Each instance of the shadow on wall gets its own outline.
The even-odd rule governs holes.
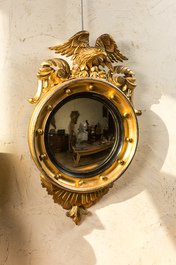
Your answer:
[[[26,264],[43,264],[41,265],[56,264],[58,260],[60,265],[65,265],[65,260],[69,264],[80,264],[84,259],[84,264],[96,264],[96,258],[92,247],[83,236],[90,234],[94,229],[101,230],[105,229],[96,215],[89,219],[91,213],[87,216],[83,216],[81,226],[77,227],[73,221],[65,215],[66,211],[59,205],[54,203],[52,197],[48,195],[46,190],[39,186],[41,193],[39,197],[40,198],[35,197],[36,190],[35,190],[38,186],[36,182],[30,196],[30,191],[33,187],[24,186],[30,199],[25,202],[24,194],[21,196],[21,183],[17,182],[22,179],[18,178],[17,174],[22,174],[22,170],[19,169],[21,165],[18,156],[10,154],[0,153],[0,234],[1,238],[0,245],[1,252],[0,259],[0,264],[13,265]],[[35,205],[32,196],[36,198]],[[39,171],[37,176],[39,179]],[[30,185],[34,186],[31,182]]]
[[[169,135],[166,126],[162,120],[157,114],[150,110],[151,108],[149,102],[153,102],[151,98],[150,100],[144,102],[146,110],[141,117],[138,118],[140,128],[140,132],[139,134],[140,138],[137,152],[133,161],[129,168],[119,180],[115,182],[114,186],[105,199],[104,204],[116,204],[130,199],[144,191],[148,193],[151,200],[159,215],[159,225],[164,227],[176,248],[176,224],[175,220],[176,212],[176,181],[175,176],[163,172],[162,167],[166,159],[169,145]],[[141,216],[146,214],[147,210],[141,201]],[[157,95],[158,97],[153,104],[159,104],[159,100],[162,95]],[[153,234],[157,235],[156,229]],[[141,94],[141,101],[144,101]],[[129,220],[131,219],[130,212],[129,214]],[[98,203],[96,207],[100,207]]]
[[[16,176],[15,164],[16,164],[15,156],[10,154],[0,153],[0,232],[1,238],[0,247],[1,251],[0,260],[0,264],[10,264],[11,261],[14,260],[14,264],[26,264],[27,253],[28,255],[27,250],[24,249],[24,245],[27,239],[25,233],[25,220],[21,216],[20,210],[22,203],[20,192]]]

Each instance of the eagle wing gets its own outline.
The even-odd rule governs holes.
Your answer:
[[[123,60],[128,60],[128,58],[121,53],[114,39],[108,34],[104,34],[97,38],[96,43],[96,47],[100,47],[106,51],[107,55],[113,64],[114,60],[116,62],[120,61],[123,62]]]
[[[61,55],[66,55],[67,57],[73,55],[75,51],[76,50],[81,47],[84,48],[89,46],[89,32],[85,31],[80,31],[74,35],[68,40],[64,43],[60,45],[52,47],[48,47],[50,48],[48,49],[55,50],[55,53],[61,53]]]

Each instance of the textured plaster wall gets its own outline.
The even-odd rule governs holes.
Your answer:
[[[43,60],[55,57],[54,52],[47,50],[49,46],[60,44],[81,29],[80,1],[58,0],[27,0],[0,0],[0,72],[1,88],[0,105],[1,109],[0,122],[0,237],[0,264],[4,265],[80,265],[169,265],[176,265],[176,152],[176,62],[176,51],[175,47],[176,35],[176,0],[150,0],[146,1],[134,0],[119,1],[115,0],[94,0],[84,1],[84,21],[85,27],[90,33],[90,41],[93,46],[97,37],[104,33],[110,33],[118,43],[119,49],[130,59],[125,64],[135,72],[138,85],[135,92],[135,103],[136,107],[143,110],[143,116],[139,117],[140,139],[137,153],[133,162],[128,170],[115,184],[112,190],[97,204],[90,209],[91,214],[84,217],[80,226],[76,226],[71,220],[65,216],[65,210],[53,203],[52,197],[47,195],[46,191],[41,187],[39,173],[32,160],[28,149],[27,136],[28,125],[34,106],[29,104],[27,99],[35,94],[37,87],[36,73],[40,64]]]

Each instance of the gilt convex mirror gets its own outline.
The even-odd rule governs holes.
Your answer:
[[[86,31],[80,31],[63,44],[50,48],[57,53],[65,54],[72,57],[73,65],[72,70],[66,61],[61,58],[50,59],[42,63],[37,74],[38,78],[38,91],[34,98],[29,99],[30,103],[37,103],[32,115],[29,127],[29,145],[32,157],[40,171],[42,184],[53,197],[55,202],[61,204],[64,209],[69,209],[67,216],[72,217],[73,221],[78,224],[82,214],[88,214],[87,208],[99,200],[109,189],[118,178],[123,174],[130,164],[134,156],[137,147],[138,137],[138,127],[136,115],[140,115],[141,111],[136,110],[133,105],[133,98],[134,88],[136,87],[134,74],[128,67],[120,65],[113,67],[112,62],[117,61],[128,60],[120,51],[112,37],[106,33],[97,39],[95,47],[90,47],[88,41],[89,33]],[[110,69],[107,74],[102,68],[106,66]],[[41,98],[43,92],[45,95]]]

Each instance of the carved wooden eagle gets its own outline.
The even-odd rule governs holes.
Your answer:
[[[123,60],[128,60],[128,58],[123,55],[120,51],[114,39],[108,34],[104,34],[97,38],[96,42],[94,47],[89,46],[89,32],[85,31],[80,31],[73,36],[63,44],[57,46],[51,47],[48,49],[55,50],[55,53],[61,53],[61,55],[72,56],[73,64],[78,66],[81,70],[84,69],[91,69],[91,67],[100,65],[103,67],[107,66],[111,71],[114,71],[114,68],[112,64],[113,62],[117,62],[119,61],[123,62]]]

